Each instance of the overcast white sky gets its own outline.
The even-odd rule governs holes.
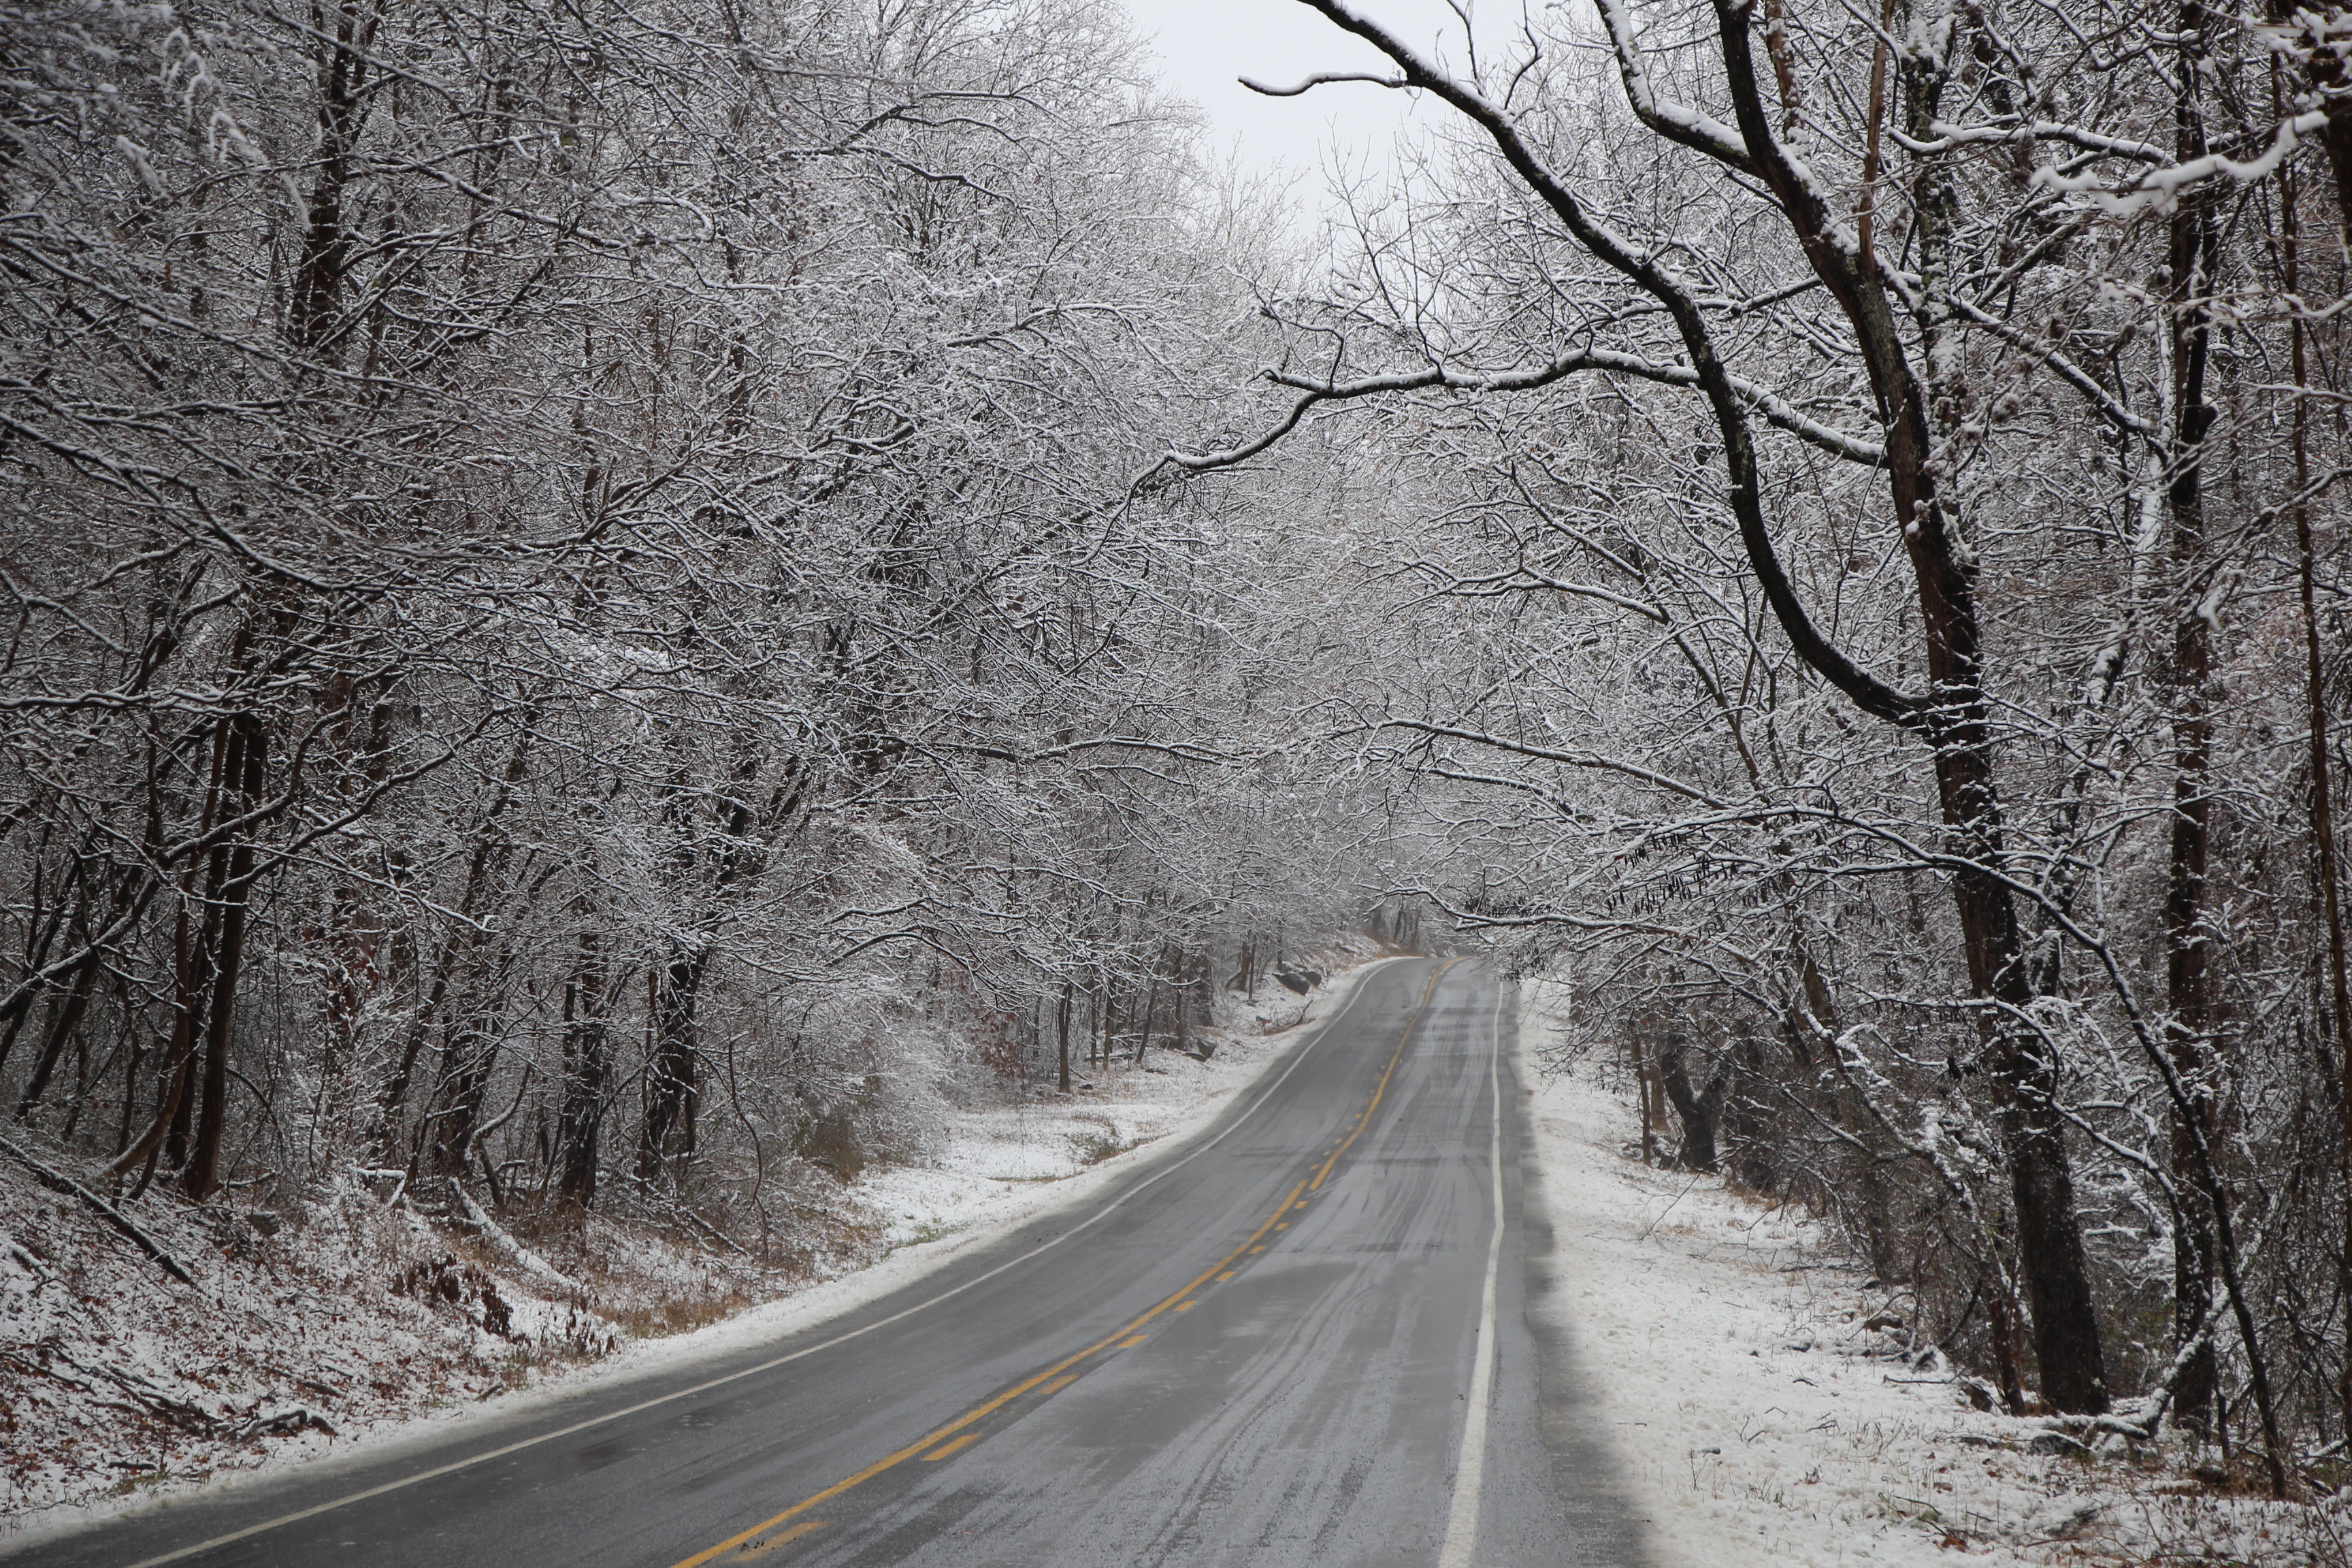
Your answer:
[[[1375,170],[1386,169],[1396,133],[1411,121],[1432,121],[1434,110],[1412,111],[1406,94],[1367,84],[1332,84],[1295,98],[1276,99],[1255,94],[1238,85],[1239,75],[1286,88],[1320,70],[1381,70],[1387,63],[1370,47],[1296,0],[1123,0],[1164,61],[1163,81],[1173,93],[1200,106],[1210,117],[1212,139],[1221,151],[1237,142],[1244,166],[1263,170],[1280,164],[1308,176],[1297,189],[1301,201],[1315,201],[1325,188],[1321,172],[1335,155],[1350,164],[1369,157]],[[1424,50],[1438,47],[1453,64],[1464,59],[1463,28],[1441,0],[1360,0],[1360,7]],[[1507,35],[1520,15],[1520,0],[1490,0],[1476,14],[1481,41],[1496,41],[1496,26]]]

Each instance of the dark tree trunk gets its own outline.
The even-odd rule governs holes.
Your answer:
[[[1056,1090],[1066,1095],[1072,1091],[1072,1075],[1070,1053],[1070,1039],[1074,1002],[1074,981],[1066,978],[1057,1011],[1058,1035]]]
[[[2173,415],[2168,488],[2173,633],[2168,673],[2175,771],[2164,914],[2168,1013],[2166,1044],[2186,1096],[2171,1108],[2170,1152],[2177,1194],[2173,1273],[2176,1346],[2198,1332],[2208,1314],[2215,1272],[2214,1214],[2206,1197],[2202,1156],[2212,1132],[2210,953],[2204,924],[2210,839],[2210,626],[2201,607],[2205,537],[2200,468],[2203,444],[2216,411],[2206,402],[2211,289],[2220,237],[2210,200],[2193,195],[2179,205],[2168,226]],[[2201,8],[2181,7],[2180,86],[2176,100],[2176,153],[2189,159],[2206,153],[2200,103]],[[2173,1416],[2184,1427],[2202,1433],[2210,1422],[2216,1386],[2216,1358],[2210,1339],[2183,1370],[2174,1390]]]
[[[32,1072],[15,1109],[14,1117],[19,1123],[27,1120],[45,1094],[55,1068],[85,1014],[100,965],[95,951],[76,966],[64,995],[53,997],[43,1032],[42,1044]]]
[[[2334,823],[2334,787],[2326,692],[2326,666],[2316,602],[2317,552],[2308,500],[2312,478],[2309,397],[2294,399],[2291,425],[2296,500],[2292,510],[2297,550],[2297,582],[2305,668],[2305,742],[2310,792],[2309,817],[2315,877],[2326,941],[2325,966],[2327,1003],[2318,1051],[2322,1069],[2327,1068],[2333,1041],[2338,1121],[2336,1133],[2339,1176],[2346,1194],[2336,1276],[2339,1299],[2352,1302],[2352,955],[2348,955]],[[2289,297],[2299,297],[2302,284],[2298,180],[2292,161],[2279,169],[2283,283]],[[2352,194],[2352,100],[2330,100],[2329,151],[2341,194]],[[2311,368],[2305,319],[2297,311],[2289,321],[2291,382],[2299,388],[2310,385]],[[2337,1368],[2336,1394],[2345,1431],[2352,1434],[2352,1336],[2347,1336]]]
[[[26,918],[27,929],[38,934],[28,939],[26,951],[18,966],[21,973],[34,975],[45,966],[50,950],[71,909],[78,911],[83,905],[80,896],[69,901],[61,892],[44,921],[42,915],[42,861],[35,858],[30,893],[33,906]],[[46,987],[38,984],[27,984],[19,988],[0,1017],[0,1064],[4,1064],[24,1022],[30,1015]],[[69,882],[77,891],[85,868],[79,857],[75,858]]]
[[[561,1201],[582,1210],[593,1205],[598,1172],[607,1050],[607,975],[596,932],[583,932],[578,970],[565,986],[563,1011],[562,1077],[554,1152],[556,1189]]]
[[[220,934],[204,1032],[194,1141],[184,1167],[183,1182],[189,1197],[202,1203],[213,1194],[220,1179],[219,1162],[226,1124],[226,1094],[237,985],[240,981],[255,855],[250,833],[238,836],[230,850],[221,889]],[[233,722],[226,772],[234,812],[242,814],[259,802],[267,781],[268,733],[257,716],[244,713]]]
[[[445,1179],[463,1177],[467,1172],[471,1138],[480,1121],[482,1104],[496,1061],[497,1047],[477,1009],[469,1005],[445,1034],[442,1049],[443,1068],[430,1106],[420,1127],[416,1165],[422,1174]]]
[[[403,1045],[400,1058],[377,1102],[374,1138],[381,1160],[404,1142],[404,1111],[419,1058],[454,988],[462,1001],[488,938],[475,924],[475,917],[504,891],[503,872],[511,857],[511,847],[499,833],[499,824],[527,773],[537,713],[535,700],[527,710],[502,779],[475,831],[457,911],[468,927],[463,936],[450,935],[439,942],[426,973],[430,976]],[[449,1058],[445,1055],[445,1084]]]
[[[1928,386],[1915,371],[1874,253],[1850,251],[1840,237],[1839,217],[1782,149],[1765,108],[1753,59],[1753,12],[1735,0],[1715,0],[1728,87],[1742,140],[1817,272],[1853,328],[1885,428],[1890,497],[1910,563],[1926,639],[1927,694],[1906,698],[1859,668],[1814,626],[1779,560],[1760,506],[1761,479],[1746,412],[1716,357],[1704,318],[1686,307],[1679,319],[1724,435],[1743,542],[1766,597],[1799,656],[1868,712],[1908,728],[1932,747],[1941,816],[1960,867],[1951,880],[1973,994],[2000,1006],[1990,1018],[1985,1063],[1997,1089],[2022,1266],[2044,1395],[2058,1410],[2095,1415],[2108,1407],[2103,1351],[2074,1207],[2070,1159],[2055,1100],[2058,1075],[2043,1044],[2015,1022],[2032,997],[2020,927],[2007,880],[2004,824],[1995,770],[1973,560],[1958,518],[1941,497]],[[1951,313],[1948,267],[1958,198],[1945,161],[1920,159],[1912,191],[1917,264],[1931,282],[1916,306],[1931,374]],[[1922,52],[1902,61],[1903,112],[1914,138],[1931,138],[1949,62]]]
[[[345,4],[336,9],[329,55],[320,67],[316,177],[307,204],[306,234],[293,279],[288,322],[289,338],[305,350],[331,352],[338,334],[338,306],[341,281],[350,265],[352,244],[343,202],[352,172],[353,154],[369,98],[370,51],[379,6],[363,3]]]
[[[1630,1026],[1628,1038],[1629,1051],[1636,1075],[1641,1117],[1641,1149],[1644,1166],[1657,1163],[1655,1128],[1659,1119],[1656,1102],[1659,1097],[1654,1087],[1656,1066],[1644,1045],[1643,1026],[1638,1019]]]
[[[129,1141],[105,1172],[108,1180],[117,1180],[134,1170],[142,1171],[137,1188],[143,1191],[159,1151],[167,1152],[176,1166],[184,1155],[189,1095],[205,994],[208,991],[215,916],[226,868],[225,856],[217,848],[207,858],[201,904],[197,900],[197,872],[193,865],[181,873],[173,927],[173,1000],[172,1037],[160,1070],[154,1112],[144,1132]],[[213,723],[212,760],[199,833],[209,832],[215,816],[229,749],[230,722],[224,719]],[[201,919],[191,921],[192,905],[202,910]]]
[[[1687,1037],[1678,1033],[1668,1033],[1657,1058],[1657,1076],[1664,1092],[1683,1125],[1683,1140],[1675,1163],[1687,1170],[1711,1172],[1717,1170],[1717,1114],[1728,1082],[1728,1068],[1719,1064],[1703,1089],[1695,1089],[1687,1072]]]
[[[648,1182],[658,1179],[669,1159],[690,1163],[695,1152],[697,1113],[698,1110],[698,1045],[697,1014],[699,986],[706,972],[708,949],[678,944],[656,977],[653,1000],[654,1047],[646,1069],[643,1115],[635,1164],[636,1175]]]
[[[1132,1059],[1133,1064],[1140,1065],[1144,1060],[1157,1020],[1162,982],[1156,967],[1148,983],[1146,1005],[1136,1041]]]

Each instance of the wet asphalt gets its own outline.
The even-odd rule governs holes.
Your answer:
[[[1538,1307],[1549,1233],[1522,1195],[1525,1089],[1513,1073],[1507,993],[1474,964],[1410,958],[1378,968],[1321,1031],[1199,1133],[1149,1151],[1086,1203],[1032,1222],[882,1298],[773,1342],[587,1385],[429,1449],[320,1462],[257,1482],[187,1495],[79,1533],[0,1550],[10,1563],[106,1568],[147,1564],[328,1564],[390,1568],[535,1563],[626,1568],[757,1563],[778,1568],[1437,1568],[1452,1521],[1493,1229],[1491,1148],[1499,1102],[1504,1231],[1475,1537],[1455,1526],[1455,1563],[1481,1568],[1637,1568],[1640,1535],[1613,1483],[1611,1455],[1584,1417],[1572,1343]]]

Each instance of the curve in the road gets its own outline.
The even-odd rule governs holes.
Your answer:
[[[455,1568],[529,1559],[595,1568],[757,1562],[814,1568],[1519,1568],[1637,1563],[1640,1551],[1590,1423],[1577,1422],[1560,1335],[1528,1307],[1544,1290],[1542,1216],[1523,1212],[1521,1109],[1499,987],[1471,965],[1404,959],[1375,970],[1322,1030],[1199,1136],[1136,1163],[1093,1203],[1043,1215],[828,1322],[667,1371],[595,1381],[451,1438],[441,1454],[375,1451],[189,1497],[19,1550],[40,1568],[337,1563],[349,1568]]]
[[[1135,1336],[1165,1313],[1191,1309],[1205,1288],[1232,1279],[1252,1253],[1264,1253],[1265,1238],[1289,1226],[1285,1215],[1308,1207],[1301,1194],[1318,1189],[1377,1110],[1407,1044],[1425,1016],[1440,979],[1454,961],[1450,960],[1433,970],[1412,1016],[1404,1025],[1367,1103],[1340,1139],[1325,1152],[1320,1166],[1297,1182],[1244,1241],[1147,1310],[1088,1345],[1036,1372],[933,1431],[770,1518],[679,1562],[674,1568],[699,1568],[732,1552],[749,1557],[814,1532],[805,1524],[793,1523],[812,1510],[922,1454],[944,1459],[970,1444],[977,1435],[961,1436],[968,1427],[1030,1394],[1046,1397],[1068,1386],[1085,1363],[1113,1347],[1133,1348]]]

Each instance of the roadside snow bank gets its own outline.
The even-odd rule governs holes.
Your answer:
[[[1645,1515],[1655,1568],[1837,1568],[1863,1564],[2168,1564],[2221,1561],[2258,1568],[2344,1564],[2352,1522],[2343,1505],[2277,1505],[2181,1481],[2178,1453],[2128,1452],[2119,1437],[2095,1455],[2057,1439],[2047,1423],[1976,1412],[1934,1357],[1914,1364],[1903,1352],[1904,1300],[1849,1265],[1824,1228],[1801,1213],[1730,1192],[1720,1178],[1642,1165],[1637,1114],[1586,1065],[1546,1081],[1535,1058],[1554,1033],[1546,1008],[1565,1003],[1555,985],[1531,981],[1520,988],[1520,1068],[1530,1087],[1536,1184],[1555,1232],[1550,1301],[1616,1447],[1630,1498]]]

